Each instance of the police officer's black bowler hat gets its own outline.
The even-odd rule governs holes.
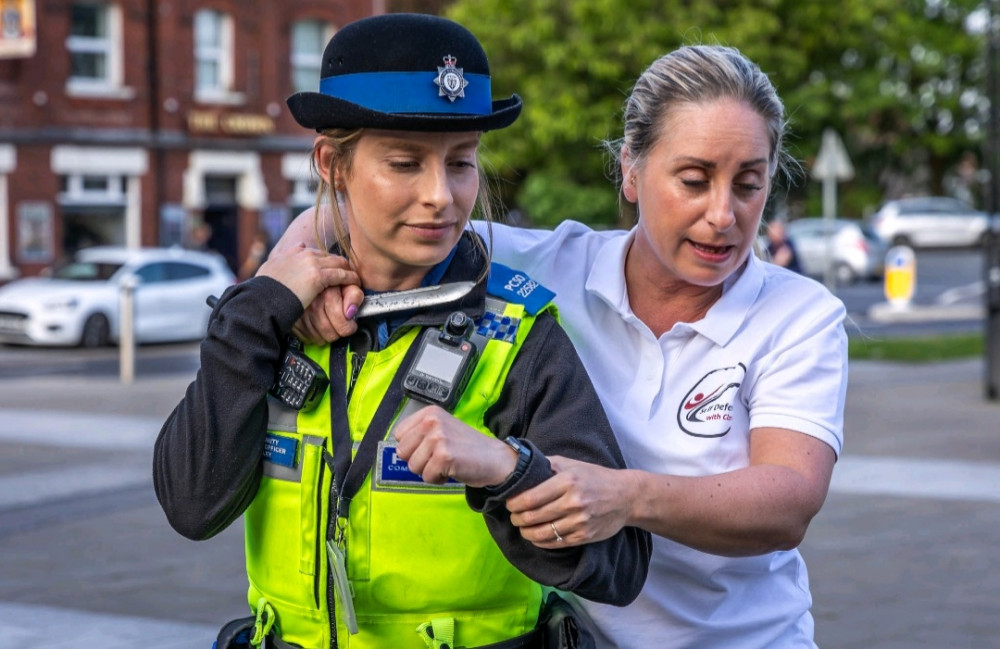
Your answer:
[[[479,42],[469,30],[450,20],[431,15],[399,13],[365,18],[349,24],[337,32],[327,45],[322,60],[320,92],[299,92],[286,99],[292,114],[299,124],[318,131],[329,128],[373,128],[398,130],[449,132],[494,130],[510,125],[520,114],[522,103],[517,95],[498,101],[492,101],[488,59]]]

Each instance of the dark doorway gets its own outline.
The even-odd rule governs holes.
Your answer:
[[[63,227],[62,248],[64,255],[70,256],[78,250],[97,245],[125,245],[124,206],[108,206],[65,204],[61,208]]]
[[[235,274],[239,266],[238,253],[238,206],[236,200],[237,177],[215,176],[205,176],[206,206],[203,213],[203,220],[211,229],[211,235],[208,241],[208,248],[216,251],[222,255]]]

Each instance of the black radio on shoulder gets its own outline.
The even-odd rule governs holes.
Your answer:
[[[268,392],[287,406],[297,410],[310,411],[320,404],[329,384],[329,378],[321,366],[307,356],[303,350],[302,342],[290,335],[287,340],[286,349],[274,383]]]
[[[319,405],[329,384],[329,378],[321,366],[306,355],[301,341],[296,337],[289,335],[286,340],[286,347],[273,384],[268,393],[290,408],[309,411]],[[206,299],[206,304],[214,310],[220,298],[210,294]]]
[[[403,379],[403,390],[410,397],[426,403],[437,405],[450,412],[461,396],[478,360],[479,350],[470,339],[473,329],[473,320],[463,312],[457,311],[449,316],[444,326],[439,329],[427,329],[422,334],[416,354]]]

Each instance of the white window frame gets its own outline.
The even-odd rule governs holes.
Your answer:
[[[88,147],[69,145],[58,145],[52,148],[50,166],[53,173],[67,177],[67,189],[56,197],[61,204],[123,204],[125,209],[125,240],[128,247],[135,248],[141,245],[141,177],[148,172],[148,152],[142,148],[120,147]],[[107,189],[102,191],[87,190],[83,186],[85,177],[95,177],[108,176]]]
[[[321,78],[323,50],[326,44],[336,31],[333,26],[318,19],[306,19],[293,22],[290,37],[290,75],[293,82],[293,91],[297,92],[306,91],[314,92],[318,90],[318,79]],[[317,52],[307,52],[296,50],[296,44],[295,31],[297,26],[306,24],[320,27],[320,46]],[[314,72],[317,80],[315,84],[310,87],[301,88],[296,86],[295,81],[298,70],[306,70]]]
[[[292,190],[287,199],[288,206],[293,208],[298,206],[315,204],[318,179],[312,172],[309,155],[288,153],[282,156],[281,163],[281,176],[291,183]]]
[[[8,175],[17,169],[17,150],[13,145],[5,144],[0,144],[0,279],[13,279],[19,275],[18,269],[12,265],[9,233],[11,220],[9,206]]]
[[[182,204],[189,209],[203,209],[207,205],[205,193],[205,175],[233,176],[237,177],[236,197],[237,205],[243,209],[260,211],[267,205],[267,190],[263,178],[260,155],[255,152],[231,151],[214,151],[194,150],[189,155],[188,166],[183,175],[183,191]]]
[[[200,9],[195,13],[193,23],[194,63],[194,76],[195,82],[194,97],[197,102],[208,103],[238,104],[244,102],[244,94],[234,92],[235,76],[234,52],[235,32],[234,22],[231,15],[214,9]],[[212,18],[216,28],[218,45],[205,45],[198,42],[198,27],[201,20]],[[216,64],[218,73],[218,84],[214,86],[201,86],[198,77],[199,64],[206,62]]]
[[[69,35],[64,43],[71,57],[77,54],[99,54],[105,56],[105,74],[102,78],[80,77],[68,77],[66,86],[67,94],[74,96],[108,97],[126,99],[135,97],[135,90],[124,86],[123,52],[124,46],[122,16],[121,6],[113,3],[97,2],[75,2],[74,6],[81,5],[95,7],[101,12],[99,19],[105,23],[107,37],[96,37]]]
[[[126,204],[126,195],[122,176],[99,173],[78,172],[65,175],[66,181],[65,191],[60,192],[57,200],[61,203],[90,204]],[[94,189],[86,187],[86,180],[92,178],[106,180],[106,189]]]

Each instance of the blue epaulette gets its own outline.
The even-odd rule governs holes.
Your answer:
[[[536,315],[548,304],[554,299],[555,293],[533,280],[524,273],[492,261],[487,286],[487,293],[511,303],[522,305],[529,314]]]

